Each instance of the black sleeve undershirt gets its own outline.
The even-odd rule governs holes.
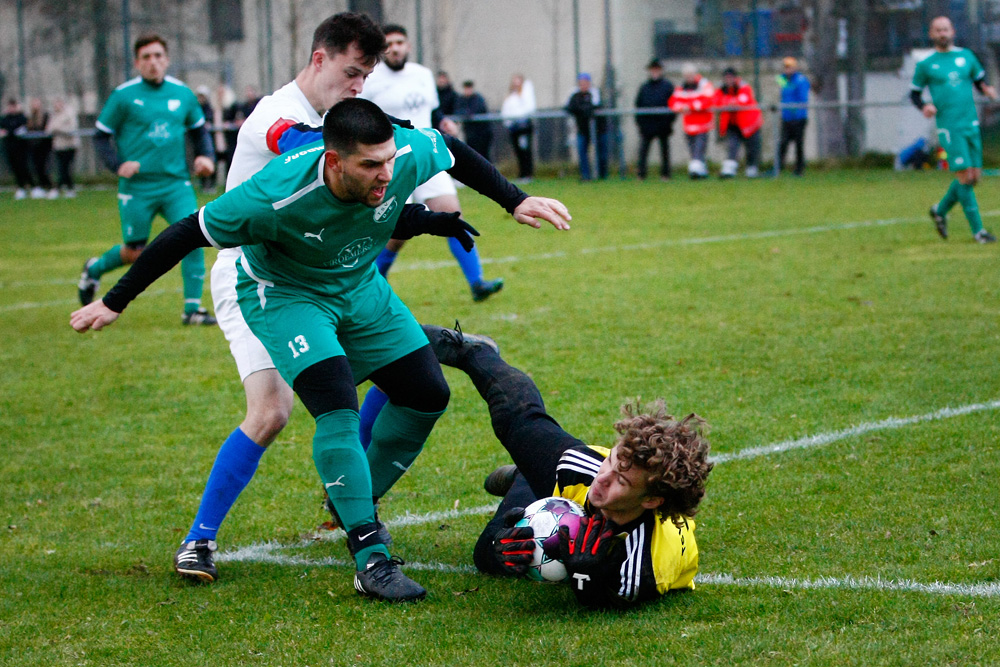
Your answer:
[[[171,269],[193,250],[211,245],[200,228],[197,211],[178,222],[171,224],[152,241],[142,252],[130,269],[102,299],[105,305],[111,310],[119,313],[123,312],[127,305],[161,276]]]
[[[121,163],[121,161],[115,148],[112,143],[113,135],[97,128],[94,138],[94,147],[103,164],[111,171],[116,173]]]
[[[911,89],[910,96],[910,100],[918,110],[922,110],[925,105],[923,99],[921,90],[917,90]]]
[[[203,124],[198,127],[189,129],[187,133],[191,139],[193,144],[196,156],[204,156],[214,161],[216,156],[212,140],[205,124]]]
[[[455,158],[455,165],[446,172],[477,192],[491,199],[503,207],[508,213],[512,213],[529,196],[508,180],[485,158],[462,141],[448,135],[443,135],[447,147]]]

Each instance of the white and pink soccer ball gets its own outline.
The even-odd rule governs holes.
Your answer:
[[[568,526],[570,539],[575,539],[581,520],[586,518],[585,510],[578,504],[562,497],[550,497],[537,500],[526,507],[524,517],[514,524],[518,527],[529,526],[533,529],[535,546],[533,557],[527,571],[527,577],[534,581],[560,582],[569,576],[564,564],[559,560],[559,544],[558,531],[561,526]]]

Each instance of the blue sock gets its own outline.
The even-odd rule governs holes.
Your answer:
[[[207,482],[195,520],[185,542],[200,539],[215,539],[218,530],[232,505],[253,476],[258,466],[261,457],[266,450],[245,435],[241,429],[237,427],[229,436],[220,448]]]
[[[391,251],[387,248],[383,248],[383,249],[375,260],[376,267],[378,271],[383,277],[387,277],[388,272],[395,260],[398,253]]]
[[[456,259],[470,287],[482,282],[483,278],[483,274],[478,249],[474,246],[471,251],[466,252],[458,240],[450,236],[448,239],[449,248]]]
[[[379,414],[388,401],[388,396],[377,387],[373,385],[366,394],[360,409],[360,420],[359,431],[360,441],[363,447],[366,451],[371,443],[372,437],[372,428]]]

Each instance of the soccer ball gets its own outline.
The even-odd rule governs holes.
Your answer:
[[[530,504],[525,510],[524,517],[515,524],[518,527],[529,526],[533,529],[535,546],[533,557],[526,574],[528,578],[534,581],[560,582],[566,579],[568,575],[566,568],[558,558],[559,554],[558,530],[562,526],[568,526],[571,539],[575,539],[581,519],[586,517],[584,509],[578,504],[568,499],[557,497],[551,497],[538,500]]]

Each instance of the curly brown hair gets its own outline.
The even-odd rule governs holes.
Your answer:
[[[621,406],[622,419],[613,426],[619,434],[617,454],[621,468],[626,471],[634,464],[647,473],[648,496],[663,497],[664,501],[659,510],[662,521],[670,518],[675,524],[687,517],[693,517],[704,494],[707,477],[715,465],[708,460],[710,445],[705,436],[709,427],[705,420],[693,413],[679,420],[668,414],[663,399],[658,399],[644,410],[638,399]]]

